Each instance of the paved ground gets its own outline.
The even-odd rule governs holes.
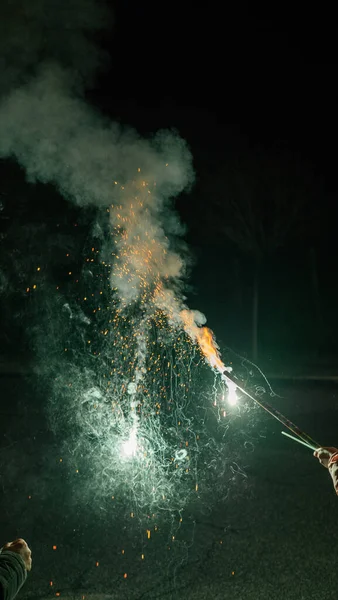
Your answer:
[[[0,418],[1,453],[0,522],[4,540],[15,534],[25,535],[33,546],[35,569],[20,597],[53,598],[59,590],[62,598],[121,599],[135,600],[154,599],[305,600],[327,600],[338,597],[338,574],[336,560],[338,541],[338,503],[327,472],[317,464],[310,451],[282,437],[279,424],[268,418],[265,438],[261,438],[242,456],[247,478],[239,478],[234,489],[227,499],[210,510],[193,509],[185,518],[181,539],[170,541],[167,529],[146,547],[145,561],[139,556],[140,540],[131,538],[125,532],[125,554],[121,551],[124,523],[111,523],[108,516],[103,518],[96,505],[89,506],[80,531],[72,530],[72,518],[67,512],[66,489],[58,489],[52,500],[47,489],[53,489],[53,470],[49,468],[51,457],[50,446],[55,443],[44,428],[43,418],[37,414],[33,398],[31,406],[27,401],[34,393],[34,387],[17,378],[1,377],[2,398],[10,399]],[[274,385],[284,398],[275,399],[276,406],[323,444],[338,444],[338,386],[334,384],[288,384],[284,383]],[[43,488],[36,497],[29,498],[28,489],[39,490],[40,481]],[[52,534],[57,541],[57,549],[53,550]],[[182,542],[180,550],[175,550],[175,544]]]

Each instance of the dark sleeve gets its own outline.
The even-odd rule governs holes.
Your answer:
[[[3,553],[0,553],[0,600],[13,600],[16,595],[24,583],[27,577],[27,573],[24,565],[24,561],[19,554],[5,550]]]

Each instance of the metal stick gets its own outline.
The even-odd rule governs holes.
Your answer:
[[[314,451],[318,449],[314,446],[307,443],[303,441],[299,438],[297,438],[291,435],[286,432],[282,431],[281,433],[291,439],[297,442]]]
[[[243,393],[257,404],[286,427],[293,433],[301,439],[304,443],[315,447],[315,449],[321,447],[320,445],[285,416],[281,413],[275,408],[271,406],[266,402],[252,395],[244,388],[239,385],[234,378],[230,375],[228,371],[225,371],[221,374],[225,381],[229,380],[237,387],[239,391]]]

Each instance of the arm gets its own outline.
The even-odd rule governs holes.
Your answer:
[[[0,600],[13,600],[16,595],[26,580],[27,574],[24,562],[20,555],[14,552],[5,550],[4,552],[0,554]]]
[[[329,462],[328,467],[333,483],[337,496],[338,494],[338,451],[332,455]]]
[[[327,447],[325,448],[320,448],[314,452],[314,455],[325,468],[327,468],[331,476],[336,493],[338,496],[338,449],[334,447]]]
[[[10,542],[4,545],[0,550],[0,600],[13,600],[27,578],[27,571],[30,571],[32,564],[31,551],[24,539],[19,538],[13,542]]]

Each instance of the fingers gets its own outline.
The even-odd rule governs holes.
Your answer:
[[[328,468],[328,465],[331,455],[330,451],[326,448],[319,448],[314,452],[314,456],[319,460],[320,464],[327,468]]]
[[[10,547],[11,546],[17,546],[18,548],[23,547],[21,548],[28,547],[28,546],[24,539],[20,538],[19,538],[11,542],[9,542]]]
[[[17,550],[28,548],[28,546],[26,542],[21,538],[19,538],[11,542],[6,543],[3,548],[4,549],[11,549],[15,548]]]
[[[338,450],[336,447],[323,447],[315,450],[314,454],[315,456],[321,453],[326,453],[330,455],[335,454]]]
[[[318,448],[318,449],[314,451],[314,455],[316,458],[320,458],[329,457],[331,453],[330,453],[328,448]]]
[[[319,448],[315,450],[314,455],[319,461],[321,465],[325,467],[325,468],[329,468],[329,465],[331,457],[338,452],[337,448],[333,447],[322,447],[324,448]]]
[[[32,554],[30,549],[27,545],[27,552],[25,558],[26,570],[29,571],[31,570],[32,566]]]

